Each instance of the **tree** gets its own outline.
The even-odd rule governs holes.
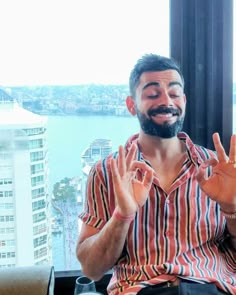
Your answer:
[[[61,181],[54,184],[53,190],[53,194],[55,198],[55,201],[61,201],[66,202],[66,200],[71,200],[69,201],[75,200],[75,197],[76,189],[74,185],[71,185],[71,179],[66,177],[65,178],[61,180]]]

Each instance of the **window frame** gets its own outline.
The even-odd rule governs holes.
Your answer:
[[[193,140],[210,148],[213,148],[211,136],[215,129],[220,133],[224,147],[228,152],[229,144],[229,140],[232,133],[233,120],[232,115],[233,100],[232,91],[232,77],[233,73],[232,69],[233,59],[233,16],[232,14],[233,0],[226,1],[222,0],[209,1],[201,0],[170,0],[170,43],[171,52],[170,56],[174,57],[180,64],[186,81],[185,92],[191,96],[187,103],[187,113],[185,129]],[[72,270],[68,271],[55,271],[55,294],[73,294],[75,279],[82,274],[82,270]],[[199,60],[204,60],[209,63],[213,63],[215,58],[219,59],[217,76],[214,71],[217,70],[210,64],[208,71],[210,68],[209,76],[213,75],[214,79],[208,79],[208,82],[202,85],[199,79],[197,86],[190,83],[196,81],[195,77],[199,77],[198,64]],[[210,117],[205,116],[203,127],[208,131],[204,133],[201,130],[202,126],[198,126],[195,112],[196,108],[201,108],[204,104],[205,110]],[[112,272],[108,272],[100,281],[96,282],[97,289],[104,292]],[[202,92],[206,94],[208,89],[213,87],[217,84],[217,88],[220,93],[217,98],[209,96],[199,99]],[[211,47],[207,53],[199,48],[203,35]],[[201,27],[201,32],[197,30],[199,19],[203,13],[207,25]],[[211,120],[216,123],[217,129],[214,125],[208,125]],[[207,9],[202,10],[202,5],[208,3]],[[219,111],[215,111],[214,104],[218,105]],[[196,56],[192,54],[198,52],[198,60],[196,60]],[[214,48],[214,57],[212,54],[211,48]],[[217,19],[215,15],[218,9]],[[192,42],[193,38],[195,38],[195,42]],[[217,40],[216,34],[219,35]],[[209,102],[206,105],[205,101]]]

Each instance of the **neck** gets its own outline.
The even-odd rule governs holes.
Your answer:
[[[140,132],[138,141],[141,152],[146,156],[148,155],[148,157],[153,158],[151,157],[159,158],[159,156],[162,160],[166,159],[170,159],[180,154],[185,153],[186,149],[184,143],[176,136],[168,139],[162,138],[156,136],[152,136],[145,134],[142,132]]]

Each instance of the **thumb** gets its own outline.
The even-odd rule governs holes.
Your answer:
[[[200,165],[196,174],[196,178],[201,188],[203,188],[207,182],[208,178],[207,176],[206,178],[206,169],[210,166],[216,166],[218,163],[218,161],[214,158],[207,160]]]

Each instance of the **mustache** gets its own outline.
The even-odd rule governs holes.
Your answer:
[[[153,109],[148,110],[147,113],[150,117],[151,116],[159,114],[170,114],[178,116],[182,115],[181,114],[181,110],[176,108],[171,107],[167,107],[161,106],[160,107]]]

